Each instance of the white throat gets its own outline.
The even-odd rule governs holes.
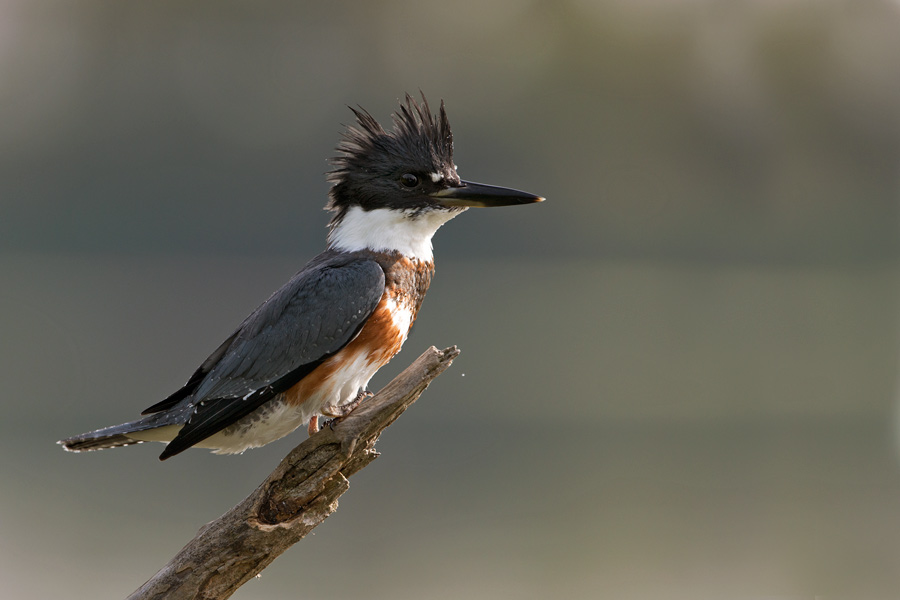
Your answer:
[[[341,221],[328,235],[329,248],[346,251],[370,250],[375,251],[396,251],[408,257],[426,261],[433,260],[432,244],[431,239],[439,227],[464,210],[431,210],[417,215],[413,212],[393,209],[378,209],[366,211],[356,205],[348,210]]]

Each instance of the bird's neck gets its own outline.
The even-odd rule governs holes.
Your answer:
[[[334,224],[328,236],[328,246],[332,249],[349,252],[364,250],[370,250],[378,252],[398,252],[406,257],[429,262],[433,260],[432,237],[439,227],[462,211],[434,210],[418,213],[393,209],[377,209],[366,211],[357,206],[348,209],[339,221]]]

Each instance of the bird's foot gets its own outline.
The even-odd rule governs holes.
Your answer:
[[[360,390],[355,399],[343,405],[336,405],[332,404],[323,406],[321,410],[321,415],[329,417],[338,418],[346,416],[352,412],[362,401],[375,395],[371,392],[366,390]]]
[[[310,418],[308,426],[308,435],[311,436],[319,431],[318,415],[315,415]]]
[[[322,416],[333,417],[329,420],[322,424],[327,425],[333,429],[335,424],[348,415],[366,399],[375,396],[371,391],[360,389],[355,399],[348,403],[341,405],[326,405],[322,407],[321,412]]]

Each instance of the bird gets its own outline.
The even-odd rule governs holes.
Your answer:
[[[399,352],[416,318],[434,274],[432,238],[440,226],[472,207],[498,207],[542,202],[545,198],[519,190],[461,180],[453,159],[453,137],[443,101],[435,114],[423,93],[419,101],[408,94],[392,116],[393,128],[386,129],[363,107],[351,108],[357,122],[345,128],[326,177],[331,184],[325,209],[331,212],[326,248],[249,315],[226,340],[216,348],[177,391],[143,411],[140,419],[71,437],[58,442],[67,451],[82,452],[156,441],[167,443],[159,457],[162,461],[193,447],[210,449],[217,454],[235,454],[276,441],[305,424],[310,436],[320,429],[320,418],[340,419],[373,393],[366,388],[373,375]]]

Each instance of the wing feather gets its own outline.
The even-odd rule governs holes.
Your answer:
[[[181,402],[189,402],[193,407],[193,413],[175,439],[169,443],[160,458],[165,460],[234,423],[295,384],[352,340],[375,309],[384,292],[385,273],[378,263],[368,258],[331,255],[310,264],[250,315],[232,336],[203,363],[184,388],[191,387],[182,400],[166,406],[168,399],[148,409],[169,408]]]

